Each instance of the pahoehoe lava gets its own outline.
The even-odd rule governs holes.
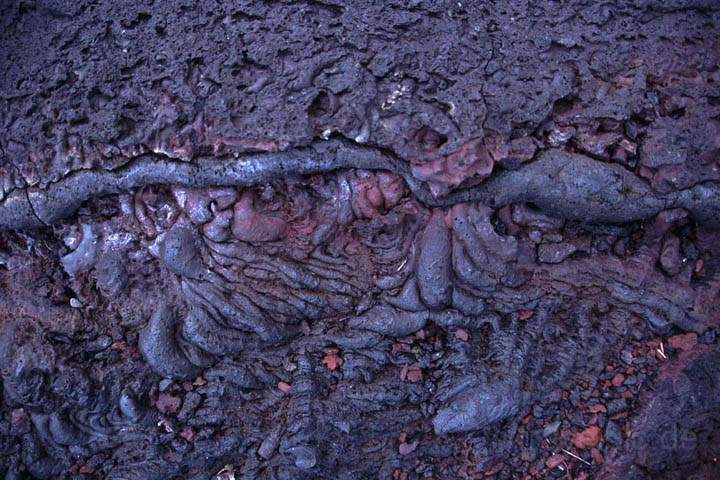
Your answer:
[[[0,6],[0,478],[11,480],[380,480],[533,479],[620,480],[720,479],[720,4],[714,0],[574,0],[562,2],[407,0],[208,1],[4,0]]]
[[[194,187],[229,186],[253,186],[286,176],[326,173],[342,169],[384,170],[401,175],[421,202],[429,206],[450,206],[460,202],[479,201],[496,208],[515,203],[533,203],[546,213],[557,217],[593,223],[625,223],[649,218],[664,209],[687,208],[697,220],[709,226],[720,227],[720,182],[705,183],[662,195],[651,190],[646,183],[621,167],[600,162],[583,155],[571,154],[558,150],[548,150],[540,154],[538,159],[517,170],[498,174],[485,183],[473,188],[454,192],[446,198],[434,198],[423,184],[417,180],[393,158],[368,148],[352,146],[344,142],[332,141],[320,148],[309,148],[243,156],[235,159],[199,158],[193,163],[171,161],[156,154],[145,154],[115,171],[78,171],[44,188],[27,188],[12,191],[0,206],[0,229],[36,228],[53,224],[70,216],[86,201],[98,196],[122,193],[154,184],[173,184]]]

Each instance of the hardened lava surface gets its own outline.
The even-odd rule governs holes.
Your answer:
[[[99,1],[0,1],[0,473],[7,479],[141,480],[460,479],[720,479],[720,171],[720,4],[713,0],[555,1]]]

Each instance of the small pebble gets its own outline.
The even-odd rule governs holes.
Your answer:
[[[550,457],[546,460],[545,464],[549,469],[553,469],[563,464],[565,460],[563,456],[558,454],[555,454]]]
[[[617,446],[621,445],[623,441],[623,436],[622,429],[616,421],[610,420],[605,428],[605,439],[611,444]]]
[[[627,399],[623,398],[618,398],[620,399],[616,399],[609,401],[607,405],[608,415],[614,415],[618,413],[626,411],[628,408],[628,404]]]
[[[602,435],[600,428],[596,426],[591,426],[581,432],[576,433],[573,439],[573,444],[576,448],[581,449],[586,449],[596,447],[599,443],[601,439]]]
[[[561,424],[561,422],[560,421],[556,421],[547,425],[543,430],[543,437],[546,438],[552,435],[557,432]]]

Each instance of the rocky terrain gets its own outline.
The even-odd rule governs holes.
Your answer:
[[[0,470],[6,479],[218,480],[285,479],[714,479],[720,477],[720,6],[715,0],[553,1],[271,1],[205,2],[0,0]]]

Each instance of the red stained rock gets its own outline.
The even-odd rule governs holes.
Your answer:
[[[280,390],[285,393],[288,393],[292,388],[293,387],[289,384],[285,382],[279,382],[277,386],[279,390]]]
[[[493,169],[494,163],[493,159],[480,139],[475,139],[466,143],[457,151],[442,157],[438,157],[421,165],[414,166],[412,170],[413,177],[428,182],[432,194],[436,197],[440,197],[448,193],[450,189],[456,187],[471,178],[478,180],[489,176]]]
[[[496,474],[502,470],[504,466],[504,464],[502,463],[498,463],[495,465],[490,469],[485,472],[484,472],[486,477],[490,477]]]
[[[234,236],[239,240],[252,243],[263,242],[269,242],[278,240],[285,234],[286,224],[282,219],[259,212],[255,207],[253,195],[251,191],[246,191],[238,202],[234,205],[233,216],[232,231]]]
[[[518,312],[518,317],[519,319],[524,321],[529,319],[534,315],[534,311],[532,310],[521,310],[519,311]]]
[[[586,429],[582,432],[576,433],[573,439],[573,444],[576,448],[581,449],[585,449],[592,448],[596,447],[599,443],[602,437],[601,431],[599,427],[595,426],[591,426]]]
[[[545,464],[549,469],[553,469],[564,463],[565,460],[563,456],[558,454],[555,454],[550,457],[546,460]]]
[[[408,480],[408,474],[399,469],[395,469],[393,473],[392,479],[395,480]]]
[[[181,399],[177,397],[167,394],[160,394],[155,404],[158,410],[165,415],[173,415],[179,410],[181,403]]]
[[[698,342],[698,338],[697,334],[692,332],[685,334],[681,334],[673,336],[668,339],[668,344],[671,348],[686,351],[692,350],[696,346]]]
[[[680,241],[678,237],[670,234],[665,239],[662,249],[660,259],[660,264],[665,272],[670,275],[677,275],[682,270],[684,265],[680,251]]]
[[[423,377],[421,367],[413,366],[403,366],[400,372],[400,377],[402,381],[407,381],[412,383],[416,383],[422,381]]]
[[[188,428],[183,429],[180,435],[183,438],[187,441],[191,443],[194,438],[195,434],[192,428],[190,427],[186,427]]]
[[[23,408],[14,409],[11,414],[10,430],[11,434],[16,435],[21,435],[30,431],[31,427],[31,422],[30,418]]]
[[[420,442],[416,440],[410,443],[400,443],[399,447],[399,451],[400,455],[406,455],[413,452],[417,447],[419,443]]]
[[[613,386],[617,387],[622,386],[625,380],[625,376],[623,374],[619,373],[617,373],[613,378],[611,382]]]
[[[590,406],[589,410],[590,412],[595,414],[600,413],[607,413],[607,409],[604,405],[600,404],[598,404]]]
[[[372,218],[394,207],[398,203],[405,193],[405,187],[401,177],[385,172],[378,173],[366,171],[359,171],[349,176],[349,181],[351,188],[354,193],[352,201],[352,208],[356,215],[361,218]]]
[[[468,341],[469,337],[468,333],[465,330],[461,329],[457,329],[455,332],[455,337],[459,340],[464,341]]]
[[[325,364],[327,368],[334,371],[343,364],[343,359],[335,352],[331,352],[326,355],[323,359],[323,363]]]

